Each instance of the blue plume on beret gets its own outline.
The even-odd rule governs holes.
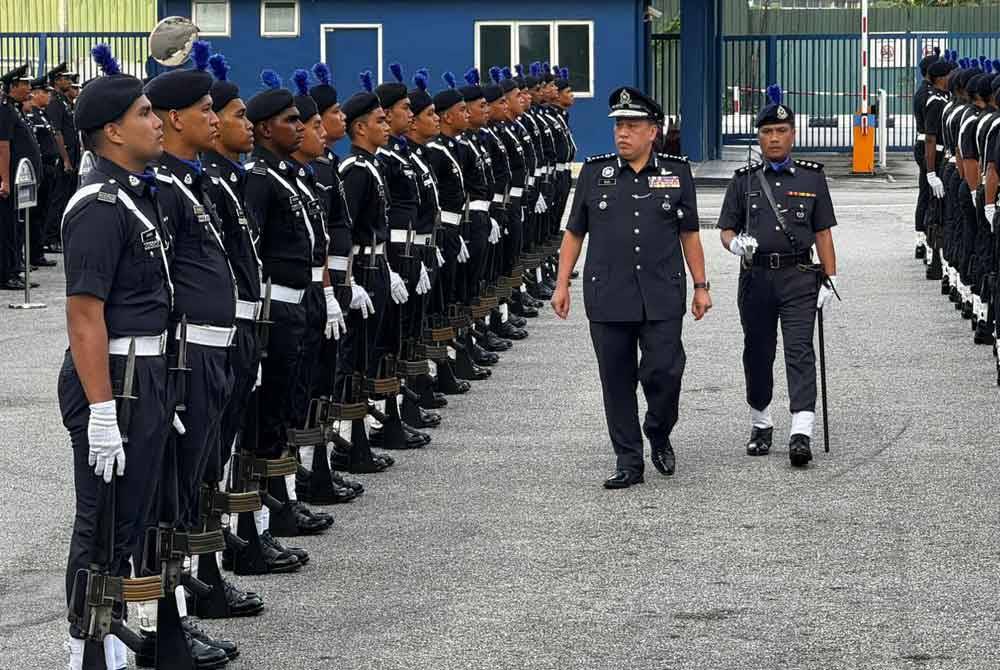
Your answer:
[[[224,55],[220,53],[214,53],[209,59],[209,66],[216,79],[220,81],[227,81],[230,68],[228,63]]]
[[[523,77],[524,75],[524,67],[523,65],[519,63],[514,66],[516,72],[518,76]]]
[[[559,77],[564,80],[569,80],[569,69],[566,67],[561,67],[559,73]]]
[[[959,60],[959,66],[963,69],[967,69],[969,66],[969,59],[967,58],[963,58]]]
[[[192,59],[195,65],[195,69],[203,71],[207,69],[211,53],[211,46],[209,42],[202,40],[196,40],[192,46]]]
[[[389,66],[390,71],[398,83],[404,83],[403,71],[401,65],[398,63],[391,63]]]
[[[308,95],[308,84],[309,74],[307,70],[299,68],[295,70],[292,78],[299,96],[304,96]]]
[[[110,46],[102,43],[95,46],[91,51],[94,61],[106,75],[115,75],[121,73],[120,65],[113,55]]]
[[[783,94],[782,88],[778,84],[774,84],[767,87],[766,92],[768,99],[770,99],[773,104],[778,105],[782,104]]]
[[[325,63],[319,62],[312,67],[313,76],[322,84],[329,85],[331,80],[331,73],[329,68]]]
[[[369,69],[359,74],[360,81],[362,86],[365,91],[370,92],[374,91],[373,78],[373,74]]]
[[[980,55],[978,61],[979,59],[979,64],[980,68],[983,68],[985,64],[986,58],[984,55]]]
[[[497,66],[491,66],[489,70],[490,79],[495,83],[499,84],[501,80],[501,69]]]
[[[264,69],[260,75],[261,80],[269,89],[277,89],[282,87],[282,82],[278,74],[273,69]]]
[[[506,66],[502,68],[501,73],[503,80],[511,79],[512,75],[511,68]]]
[[[465,72],[464,77],[465,81],[471,86],[475,86],[479,85],[480,81],[480,74],[478,68],[473,67]]]
[[[993,72],[996,73],[1000,73],[1000,59],[994,59],[992,62]]]
[[[529,71],[532,76],[536,78],[540,75],[541,65],[538,61],[531,63]]]
[[[992,74],[993,70],[993,66],[991,61],[987,59],[983,63],[984,69],[987,74]]]
[[[551,72],[550,65],[548,62],[543,62],[539,74],[548,74]]]
[[[456,81],[455,76],[452,72],[448,71],[443,74],[442,78],[448,87],[453,89],[456,88]]]
[[[426,91],[428,87],[428,72],[424,69],[419,69],[414,75],[413,80],[415,87],[421,91]]]

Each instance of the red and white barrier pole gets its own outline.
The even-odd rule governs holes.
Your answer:
[[[864,115],[868,114],[869,109],[868,98],[869,44],[868,5],[868,0],[861,0],[861,24],[860,47],[860,91],[861,103],[860,114]]]

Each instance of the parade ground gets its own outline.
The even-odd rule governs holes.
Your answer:
[[[574,282],[571,319],[559,323],[548,306],[530,325],[530,337],[503,356],[492,377],[450,403],[430,448],[396,455],[397,465],[384,473],[361,477],[368,491],[354,502],[332,508],[337,523],[324,535],[293,540],[313,556],[298,574],[235,579],[238,585],[262,593],[267,609],[254,620],[206,621],[208,630],[239,642],[243,655],[229,667],[259,670],[737,669],[996,668],[1000,607],[996,594],[1000,549],[996,505],[998,392],[990,348],[973,345],[970,330],[913,258],[915,189],[881,181],[838,180],[830,184],[840,224],[835,230],[842,302],[833,304],[826,319],[831,454],[823,453],[821,420],[813,441],[814,460],[806,470],[792,470],[787,455],[788,420],[782,356],[776,361],[775,448],[766,459],[744,455],[749,415],[743,398],[742,337],[735,301],[738,261],[720,246],[713,224],[723,196],[719,187],[698,190],[714,308],[703,322],[685,321],[686,369],[680,421],[673,435],[678,472],[666,479],[647,464],[646,483],[624,491],[606,491],[600,484],[614,469],[579,282]],[[65,667],[64,571],[73,510],[72,461],[56,398],[56,380],[66,343],[61,266],[38,273],[45,311],[0,310],[0,668],[27,670]],[[7,291],[3,303],[22,297]]]

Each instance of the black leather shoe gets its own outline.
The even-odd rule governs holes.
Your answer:
[[[617,470],[612,476],[605,480],[603,486],[607,489],[623,489],[635,484],[644,483],[644,477],[642,473],[633,473],[622,470]]]
[[[263,536],[261,536],[260,549],[265,569],[260,574],[281,574],[294,572],[300,569],[302,565],[296,556],[286,551],[280,551],[272,544],[263,541]],[[223,569],[231,571],[234,569],[234,551],[228,547],[223,551],[222,560]]]
[[[791,465],[797,467],[805,467],[812,459],[812,455],[810,447],[810,437],[800,434],[791,435],[789,446],[789,455]]]
[[[532,305],[527,304],[520,300],[512,300],[510,304],[510,313],[519,317],[530,318],[537,318],[539,314],[538,309]]]
[[[754,427],[753,426],[750,437],[746,445],[746,454],[750,456],[764,456],[768,455],[773,443],[773,427],[764,428]]]
[[[331,527],[334,523],[334,519],[333,515],[325,512],[317,512],[310,509],[301,501],[291,502],[292,506],[299,518],[303,517],[309,519],[311,524],[318,523],[322,525],[322,530]]]
[[[34,267],[53,267],[57,265],[56,262],[43,257],[41,258],[32,260],[30,264]]]
[[[22,291],[25,289],[25,285],[24,281],[19,278],[14,278],[10,279],[2,284],[0,284],[0,289],[5,290],[18,290]]]
[[[303,549],[294,547],[288,547],[282,544],[278,539],[271,535],[270,530],[263,532],[260,537],[263,545],[268,546],[280,554],[286,554],[291,555],[297,558],[300,566],[308,563],[310,558],[308,552]]]
[[[495,353],[484,349],[473,343],[469,350],[472,361],[475,365],[483,367],[491,367],[499,363],[500,357]]]
[[[524,329],[527,325],[527,319],[520,316],[510,313],[508,313],[508,322],[512,325],[517,328]]]
[[[501,352],[506,351],[512,348],[513,344],[510,340],[504,339],[497,336],[493,332],[486,331],[485,333],[481,333],[479,337],[479,345],[488,351],[493,352]]]
[[[527,331],[516,327],[508,321],[495,324],[491,323],[491,328],[494,334],[501,338],[517,341],[525,339],[528,335]]]
[[[924,259],[926,256],[926,247],[922,245],[916,245],[914,253],[914,258],[919,260],[920,259]]]
[[[651,461],[654,466],[661,474],[669,476],[674,474],[675,470],[675,455],[670,442],[669,437],[664,443],[651,445]]]
[[[471,388],[471,383],[466,380],[458,378],[455,374],[453,364],[449,361],[438,366],[438,375],[437,382],[438,390],[445,395],[462,395],[468,393]]]
[[[197,670],[215,670],[226,666],[230,660],[222,649],[209,646],[198,640],[193,638],[190,634],[186,634],[192,659]],[[142,644],[141,648],[135,657],[137,667],[154,668],[156,664],[156,631],[143,631],[140,633]]]
[[[205,629],[200,626],[198,621],[189,616],[185,616],[180,619],[182,629],[195,640],[205,645],[219,650],[224,653],[228,660],[232,660],[238,657],[240,653],[236,643],[225,639],[214,639]]]
[[[331,472],[331,478],[335,484],[353,490],[359,495],[365,491],[363,484],[357,481],[348,479],[336,472]]]
[[[222,583],[231,617],[241,617],[254,616],[260,613],[264,608],[264,601],[260,596],[254,593],[243,591],[230,581],[223,578]]]
[[[440,413],[428,411],[422,408],[418,408],[419,411],[416,417],[418,420],[412,423],[413,428],[419,429],[430,428],[435,428],[439,426],[442,420]]]

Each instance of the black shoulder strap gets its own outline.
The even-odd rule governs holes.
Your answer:
[[[779,226],[791,244],[793,251],[798,252],[799,248],[798,242],[794,235],[787,228],[784,217],[776,203],[771,189],[763,174],[765,170],[758,170],[756,174],[757,179],[766,198],[775,216]]]

